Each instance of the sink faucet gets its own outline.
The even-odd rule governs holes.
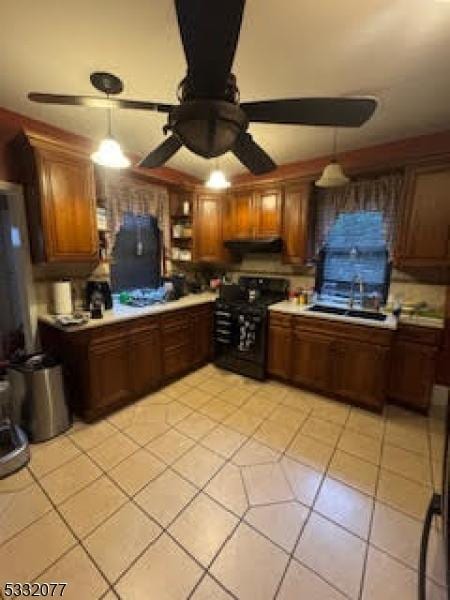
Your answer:
[[[361,308],[363,307],[364,289],[364,281],[362,277],[357,275],[353,278],[351,286],[349,301],[349,307],[352,308],[354,304],[355,300],[355,284],[359,284],[359,288],[360,304]]]

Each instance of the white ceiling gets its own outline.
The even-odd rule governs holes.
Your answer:
[[[339,149],[350,149],[423,133],[450,128],[450,2],[434,0],[252,0],[247,0],[240,40],[233,69],[237,76],[242,100],[249,100],[318,95],[370,94],[380,98],[380,107],[372,120],[361,129],[342,131],[339,135]],[[89,80],[90,71],[111,70],[125,81],[124,97],[174,102],[176,88],[185,71],[185,63],[172,0],[79,0],[72,2],[55,0],[1,0],[0,63],[0,105],[75,132],[100,139],[105,132],[105,114],[97,109],[37,105],[27,100],[26,95],[30,90],[64,93],[93,93]],[[250,131],[279,164],[326,154],[330,151],[332,133],[331,129],[272,125],[251,125]],[[123,110],[114,114],[114,132],[126,150],[143,155],[163,139],[161,130],[166,116],[148,112]],[[183,149],[168,164],[203,178],[211,168],[207,161]],[[229,153],[219,163],[231,175],[244,170]]]

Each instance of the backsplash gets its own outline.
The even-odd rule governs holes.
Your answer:
[[[401,271],[393,268],[388,303],[396,299],[405,302],[411,303],[426,302],[431,309],[444,312],[446,296],[446,273],[438,269],[434,269]],[[278,276],[288,278],[290,282],[291,288],[309,288],[314,286],[315,278],[315,269],[314,265],[302,267],[282,264],[281,254],[250,254],[243,257],[242,261],[234,264],[228,269],[227,274],[233,281],[237,281],[239,276],[244,275]]]

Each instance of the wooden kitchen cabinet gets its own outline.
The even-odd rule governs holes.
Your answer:
[[[226,239],[250,239],[254,237],[253,195],[252,191],[245,191],[233,194],[227,197],[227,224]]]
[[[292,333],[292,320],[290,316],[272,312],[269,318],[268,353],[267,366],[268,374],[284,380],[289,380],[291,376]]]
[[[235,192],[227,196],[226,203],[227,207],[225,221],[226,239],[234,240],[243,239],[252,239],[276,237],[281,236],[282,208],[282,188],[272,188],[270,189],[248,189]]]
[[[191,358],[190,345],[193,339],[193,334],[191,317],[190,313],[183,312],[179,313],[163,315],[161,319],[162,345],[163,361],[164,379],[170,379],[184,373],[189,369],[189,365]]]
[[[199,365],[211,359],[213,351],[213,315],[211,307],[209,306],[195,309],[192,312],[192,337],[194,346],[193,350],[190,354],[193,366]]]
[[[58,142],[28,133],[17,141],[17,145],[23,167],[27,212],[33,261],[41,263],[94,262],[98,259],[98,235],[97,230],[94,173],[93,163],[85,152],[62,142]]]
[[[255,224],[254,229],[256,238],[279,237],[281,233],[281,219],[282,197],[281,189],[276,189],[272,189],[260,191],[256,191],[254,195],[254,220]]]
[[[437,329],[432,329],[416,326],[407,325],[400,323],[392,348],[390,364],[389,387],[388,393],[391,399],[411,408],[426,411],[430,405],[432,390],[436,376],[436,359],[440,343],[441,331]]]
[[[292,347],[292,378],[295,383],[304,385],[309,388],[324,392],[332,392],[331,379],[331,353],[333,338],[320,334],[295,330],[293,334]]]
[[[301,265],[304,264],[308,257],[308,246],[310,230],[310,219],[311,185],[305,182],[292,185],[286,188],[284,192],[284,199],[282,217],[282,224],[283,252],[282,258],[284,263]]]
[[[387,368],[388,362],[389,348],[375,345],[369,342],[364,342],[345,340],[338,340],[333,343],[332,350],[332,390],[338,396],[372,409],[381,410],[385,401],[388,372]]]
[[[158,387],[161,383],[162,375],[161,347],[159,323],[157,319],[151,319],[151,321],[132,329],[129,336],[129,365],[131,381],[131,387],[134,395],[143,395]]]
[[[385,399],[388,376],[388,359],[393,332],[389,330],[335,321],[270,312],[269,333],[268,374],[306,388],[374,410],[381,411]]]
[[[132,382],[130,378],[128,350],[125,333],[102,339],[90,345],[88,352],[88,362],[90,385],[90,407],[100,411],[106,407],[111,408],[121,404],[132,395]]]
[[[198,262],[208,262],[218,263],[226,261],[226,254],[223,242],[223,209],[224,199],[220,194],[198,194],[195,199],[194,208],[194,260]]]
[[[412,167],[407,170],[401,207],[396,254],[396,263],[401,266],[421,266],[450,265],[450,162]]]
[[[177,377],[199,366],[211,358],[212,352],[213,304],[209,304],[177,309],[158,315],[140,317],[125,323],[105,325],[77,330],[62,330],[44,322],[40,322],[39,331],[43,350],[55,356],[62,364],[69,403],[73,411],[87,421],[92,421],[145,395]]]

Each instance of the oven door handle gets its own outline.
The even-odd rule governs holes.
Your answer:
[[[426,577],[427,571],[426,567],[428,546],[433,517],[442,514],[441,504],[443,500],[439,494],[433,494],[429,505],[427,511],[425,518],[421,541],[419,561],[418,595],[418,600],[426,600]]]

